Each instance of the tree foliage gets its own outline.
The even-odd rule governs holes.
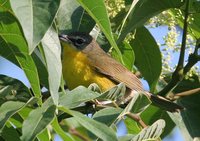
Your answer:
[[[200,80],[196,70],[190,71],[195,64],[200,60],[200,1],[196,0],[115,0],[97,0],[91,1],[87,0],[50,0],[46,1],[34,0],[0,0],[0,56],[8,60],[23,70],[30,83],[30,87],[28,87],[18,80],[4,75],[0,75],[0,139],[5,140],[21,140],[25,141],[34,140],[40,140],[44,141],[54,139],[55,135],[59,135],[63,140],[70,141],[93,140],[116,141],[160,140],[169,134],[175,126],[178,126],[186,140],[192,140],[200,137],[200,125],[198,108],[200,107]],[[169,113],[157,107],[152,106],[150,101],[146,96],[141,93],[135,94],[128,104],[121,105],[117,105],[116,101],[121,101],[126,87],[122,83],[102,94],[96,85],[92,84],[87,88],[80,86],[70,91],[65,89],[62,77],[61,50],[58,34],[73,32],[71,31],[91,32],[103,49],[107,51],[117,60],[127,67],[130,71],[134,72],[147,81],[151,92],[176,100],[178,104],[182,105],[185,109],[177,113]],[[179,60],[176,64],[175,69],[162,70],[162,66],[167,66],[165,60],[167,60],[163,54],[163,47],[159,46],[149,29],[153,27],[163,26],[164,25],[170,27],[173,31],[180,27],[182,39],[179,47],[175,48],[174,34],[169,32],[168,37],[164,37],[166,42],[165,47],[169,46],[179,53]],[[117,127],[120,122],[123,122],[128,133],[120,137],[117,136]],[[185,52],[188,47],[193,48],[188,57],[185,57]],[[111,101],[111,104],[100,105],[97,101]],[[167,54],[172,55],[172,51]],[[189,37],[193,40],[188,41]],[[46,87],[46,91],[42,90]]]

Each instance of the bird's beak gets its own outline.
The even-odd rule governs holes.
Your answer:
[[[62,34],[60,36],[59,34],[59,39],[62,41],[69,43],[71,43],[71,42],[68,37],[68,35]]]

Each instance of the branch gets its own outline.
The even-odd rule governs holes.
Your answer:
[[[147,126],[141,118],[140,116],[129,112],[129,113],[126,114],[126,115],[135,121],[139,123],[142,127],[143,128],[147,127]]]
[[[196,94],[199,94],[200,92],[200,88],[195,88],[197,89],[194,89],[186,91],[179,93],[174,94],[174,97],[171,99],[174,100],[181,98],[179,97],[184,97]]]
[[[200,54],[197,53],[200,51],[200,37],[196,42],[196,44],[194,52],[191,54],[189,56],[188,62],[184,68],[183,73],[185,76],[189,70],[199,61],[200,61]]]
[[[184,60],[186,44],[187,33],[188,21],[187,23],[189,14],[188,12],[189,10],[189,0],[186,0],[185,16],[184,21],[183,31],[182,42],[181,46],[179,59],[178,64],[176,68],[176,69],[172,75],[172,79],[171,80],[165,88],[158,93],[159,95],[164,96],[168,93],[173,90],[178,83],[179,82],[184,78],[183,70]]]

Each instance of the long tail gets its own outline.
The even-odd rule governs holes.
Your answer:
[[[157,95],[151,94],[150,93],[150,98],[152,102],[152,104],[156,106],[161,108],[162,109],[172,112],[177,112],[184,109],[185,108],[171,101],[166,99],[163,97]]]
[[[152,102],[152,104],[158,107],[167,111],[173,112],[177,112],[184,109],[185,108],[171,101],[166,99],[166,98],[153,94],[150,93],[146,91],[142,91],[142,93],[146,95]],[[136,91],[128,89],[125,97],[126,101],[127,102],[131,100],[135,93],[139,93]]]

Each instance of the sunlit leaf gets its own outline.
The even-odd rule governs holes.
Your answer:
[[[69,108],[75,108],[75,107],[80,105],[80,104],[94,99],[100,96],[101,95],[90,90],[89,89],[82,86],[80,86],[71,91],[67,92],[67,94],[60,97],[60,99],[59,103],[61,106],[65,106]]]
[[[21,140],[23,141],[32,140],[48,126],[54,118],[55,116],[56,105],[52,105],[52,99],[49,98],[42,106],[43,107],[39,107],[36,109],[31,111],[29,115],[25,120],[23,123],[22,132]]]
[[[35,99],[31,99],[26,103],[25,103],[17,101],[11,101],[5,102],[5,103],[1,105],[0,110],[0,114],[1,112],[0,117],[0,128],[1,130],[4,126],[7,120],[21,109],[31,102],[31,101]]]
[[[61,63],[61,48],[57,33],[56,34],[55,28],[54,30],[52,26],[47,32],[42,40],[42,43],[45,57],[47,68],[48,73],[49,87],[50,93],[55,104],[56,105],[58,105],[59,94],[58,93],[59,88],[61,81],[62,64]]]
[[[131,141],[146,140],[155,140],[159,138],[163,131],[165,126],[165,121],[163,120],[159,120],[157,121],[152,125],[143,129],[141,132],[131,139]]]
[[[59,109],[71,115],[84,127],[89,131],[98,137],[105,141],[117,141],[117,139],[116,135],[112,129],[106,126],[106,125],[96,121],[80,113],[75,111],[71,111],[68,109],[64,107],[59,107]]]
[[[52,126],[56,133],[65,141],[75,141],[71,135],[69,135],[69,133],[64,132],[62,128],[60,126],[57,120],[57,118],[54,118],[53,123],[52,121]]]
[[[49,28],[52,24],[58,9],[59,8],[60,0],[50,0],[46,1],[36,0],[19,0],[21,1],[15,0],[10,0],[11,6],[21,25],[26,39],[28,44],[29,49],[29,53],[32,53],[34,49],[39,43]]]
[[[1,33],[0,38],[0,44],[1,42],[0,51],[0,55],[5,58],[9,60],[23,69],[31,85],[32,89],[34,93],[37,98],[41,98],[41,97],[38,74],[37,69],[34,62],[32,58],[28,53],[28,48],[19,24],[18,24],[17,20],[13,15],[10,8],[8,1],[6,2],[1,3],[0,12],[1,25],[0,32]]]

